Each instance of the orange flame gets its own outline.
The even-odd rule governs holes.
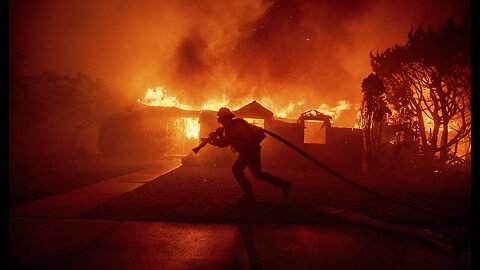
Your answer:
[[[162,86],[158,86],[152,89],[147,89],[147,92],[143,100],[136,100],[139,102],[146,105],[151,106],[156,106],[175,107],[186,110],[190,110],[193,108],[189,105],[185,104],[179,102],[175,96],[167,94],[167,91]]]
[[[171,107],[173,106],[181,109],[190,110],[217,110],[222,107],[230,107],[231,110],[237,110],[240,106],[232,106],[229,98],[224,93],[220,98],[208,100],[203,106],[194,106],[179,102],[176,96],[169,94],[163,86],[158,86],[152,89],[147,89],[147,92],[144,98],[137,101],[149,106],[160,106]],[[272,101],[272,99],[268,97],[263,97],[259,99],[259,103],[272,110],[272,111],[276,117],[286,118],[289,117],[297,106],[302,106],[305,102],[304,100],[296,101],[290,101],[286,107],[280,107]],[[342,112],[351,108],[351,104],[344,100],[340,100],[334,108],[326,104],[321,104],[317,110],[327,115],[332,116],[332,120],[335,121],[340,116]],[[246,97],[241,100],[235,100],[235,104],[238,104],[242,106],[249,103],[255,99],[250,97]],[[189,125],[194,126],[191,121]]]
[[[198,121],[200,119],[196,118],[185,118],[185,134],[187,138],[191,139],[195,139],[199,138],[200,125]]]
[[[200,125],[198,120],[200,119],[196,118],[189,118],[184,117],[180,118],[177,118],[174,123],[175,127],[181,131],[182,132],[184,132],[185,138],[192,139],[198,139],[199,137]]]
[[[328,106],[327,104],[323,104],[319,106],[317,110],[322,113],[326,115],[328,115],[332,117],[332,122],[334,122],[340,116],[342,112],[350,109],[351,108],[351,104],[344,100],[341,100],[337,102],[337,106],[333,107]]]

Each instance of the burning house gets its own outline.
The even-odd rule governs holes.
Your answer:
[[[315,110],[306,111],[296,119],[291,119],[275,117],[273,112],[266,108],[255,100],[238,109],[233,110],[236,116],[243,118],[248,122],[269,130],[281,136],[323,163],[330,167],[343,172],[355,172],[360,170],[362,166],[362,135],[359,129],[334,127],[331,123],[332,117]],[[186,110],[173,107],[158,107],[142,105],[146,121],[156,123],[152,127],[165,129],[174,133],[174,147],[171,154],[184,155],[192,154],[191,149],[198,145],[200,137],[206,137],[219,126],[215,110]],[[271,137],[267,137],[262,144],[262,156],[265,166],[298,169],[313,169],[313,164],[296,153],[285,145]],[[208,160],[207,164],[231,164],[235,157],[229,147],[222,149],[211,147],[204,147],[197,157],[201,160]]]
[[[155,136],[161,132],[164,138],[169,145],[165,154],[169,156],[184,156],[191,152],[191,148],[195,147],[198,143],[200,126],[199,121],[200,110],[189,110],[178,108],[174,106],[167,107],[165,106],[147,106],[138,102],[134,109],[141,117],[141,121],[143,122],[144,132],[148,136]]]

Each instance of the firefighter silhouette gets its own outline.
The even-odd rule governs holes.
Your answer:
[[[291,186],[291,182],[283,180],[266,172],[262,171],[261,164],[261,148],[260,143],[266,136],[261,128],[250,124],[241,118],[233,118],[236,116],[227,108],[222,106],[217,113],[218,122],[223,126],[223,132],[216,131],[216,135],[215,139],[211,141],[211,144],[219,147],[231,146],[233,150],[239,154],[232,167],[232,171],[235,177],[243,191],[245,195],[236,197],[242,201],[250,202],[255,200],[255,196],[253,192],[251,184],[245,175],[244,169],[248,167],[251,171],[254,177],[260,180],[270,183],[282,191],[284,199],[288,199]]]

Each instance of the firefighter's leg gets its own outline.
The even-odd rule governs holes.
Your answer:
[[[281,188],[285,198],[288,198],[291,185],[291,182],[281,179],[275,176],[268,173],[262,171],[261,166],[261,162],[260,158],[261,156],[260,147],[253,149],[247,153],[248,159],[248,163],[247,165],[251,171],[255,178],[263,181],[268,182],[276,187]]]
[[[247,198],[252,199],[254,198],[252,187],[245,175],[244,170],[247,166],[247,160],[244,155],[240,154],[236,161],[235,162],[232,168],[232,171],[237,181],[241,187],[245,194],[246,199]]]

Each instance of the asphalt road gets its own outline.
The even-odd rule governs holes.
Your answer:
[[[384,202],[338,182],[326,173],[312,172],[271,171],[272,173],[290,180],[294,183],[290,200],[283,200],[280,191],[265,183],[251,179],[258,201],[253,204],[240,204],[234,197],[241,192],[228,168],[183,167],[173,170],[179,164],[165,164],[163,168],[157,168],[121,177],[10,209],[9,232],[10,269],[470,269],[470,224],[406,209]],[[469,200],[461,189],[448,189],[425,192],[418,184],[392,185],[364,182],[364,184],[401,199],[407,199],[461,214],[469,213]],[[443,200],[449,198],[448,204]]]

